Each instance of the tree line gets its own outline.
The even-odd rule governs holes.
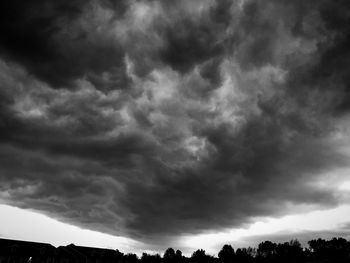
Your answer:
[[[193,252],[191,256],[184,256],[180,250],[175,250],[171,248],[166,249],[163,255],[143,253],[140,257],[133,253],[124,254],[118,250],[77,246],[73,244],[65,246],[55,247],[49,244],[5,239],[0,239],[0,263],[346,263],[350,263],[350,242],[343,238],[334,238],[329,240],[319,239],[310,240],[307,247],[302,247],[299,241],[295,239],[288,242],[280,243],[276,243],[269,241],[262,242],[255,248],[250,247],[234,249],[231,245],[225,244],[216,256],[208,254],[203,249],[199,249]]]
[[[350,262],[350,242],[343,238],[334,238],[330,240],[325,240],[320,238],[308,241],[308,247],[303,248],[298,240],[292,240],[288,242],[280,243],[276,243],[269,241],[265,241],[260,243],[257,248],[238,248],[235,250],[231,245],[225,244],[219,252],[217,256],[209,255],[202,249],[195,250],[190,257],[183,256],[181,251],[168,248],[161,257],[158,253],[154,255],[143,253],[140,258],[133,254],[129,254],[123,255],[124,262],[131,263],[256,263],[307,263],[312,262],[316,263],[321,262],[337,263]]]

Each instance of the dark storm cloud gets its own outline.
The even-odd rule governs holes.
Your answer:
[[[338,147],[347,137],[338,122],[348,113],[348,51],[346,47],[349,39],[349,4],[345,1],[192,1],[104,1],[55,3],[50,1],[38,1],[33,4],[3,3],[1,23],[0,108],[1,201],[12,205],[36,209],[67,222],[109,233],[127,235],[161,246],[160,242],[185,234],[246,225],[256,216],[286,215],[288,207],[307,204],[322,207],[334,207],[342,200],[332,187],[321,187],[317,184],[325,173],[348,165],[348,158]],[[3,12],[12,9],[11,15]]]
[[[164,63],[183,73],[188,71],[198,64],[214,57],[217,58],[221,56],[225,49],[225,41],[227,41],[225,31],[231,19],[230,12],[232,1],[217,1],[209,7],[207,16],[200,16],[196,20],[191,17],[180,17],[172,24],[164,30],[165,47],[161,52],[161,58]],[[173,7],[174,3],[171,3],[169,9]]]
[[[219,229],[225,226],[248,223],[247,219],[254,216],[263,215],[278,214],[278,208],[282,211],[287,203],[318,204],[325,206],[332,206],[337,204],[337,197],[332,190],[316,189],[306,184],[312,178],[312,174],[320,174],[325,167],[331,170],[331,166],[343,165],[347,162],[342,156],[336,155],[329,145],[324,145],[318,142],[312,142],[313,138],[297,137],[292,145],[286,145],[282,140],[281,127],[265,126],[264,120],[253,121],[237,135],[233,136],[224,132],[222,127],[218,130],[210,131],[209,140],[215,145],[217,153],[212,155],[211,160],[207,160],[205,164],[194,170],[186,170],[166,178],[162,173],[157,179],[157,183],[147,186],[140,184],[129,185],[129,193],[125,198],[126,205],[138,218],[129,222],[130,229],[147,234],[155,234],[172,232],[177,233],[180,229],[189,229],[193,232],[199,232],[209,226]],[[161,199],[163,202],[154,202]]]
[[[97,84],[100,89],[123,88],[127,86],[128,80],[125,74],[124,54],[119,44],[100,37],[96,40],[89,34],[96,28],[85,28],[77,22],[86,9],[93,9],[94,5],[90,2],[77,0],[73,1],[39,1],[32,3],[17,1],[2,1],[1,6],[1,31],[0,50],[4,58],[13,59],[21,63],[33,74],[56,87],[71,86],[76,78],[83,77],[88,77]],[[107,79],[100,74],[107,74]],[[123,4],[119,4],[115,6],[119,11],[118,6]],[[108,78],[109,73],[114,76]]]
[[[209,62],[221,60],[229,41],[226,30],[232,18],[230,12],[233,1],[215,1],[207,0],[200,3],[201,8],[205,9],[205,12],[198,12],[198,2],[194,1],[152,1],[150,8],[159,9],[160,13],[154,13],[155,19],[151,22],[152,28],[145,28],[146,32],[139,32],[135,35],[131,33],[129,38],[140,42],[136,47],[132,46],[127,48],[131,57],[139,61],[135,66],[135,72],[140,76],[145,76],[155,67],[160,67],[169,66],[181,73],[186,73],[202,63],[211,64],[212,70],[211,76],[218,80],[217,68],[217,63],[211,63]],[[153,47],[159,45],[158,49],[154,52]],[[143,0],[139,3],[146,3]]]
[[[346,1],[335,1],[327,4],[321,8],[321,15],[325,22],[326,27],[334,32],[334,38],[333,43],[326,47],[320,59],[320,64],[312,72],[317,76],[312,76],[320,81],[325,78],[329,78],[340,86],[341,92],[343,93],[343,97],[338,102],[336,106],[336,113],[343,113],[349,110],[350,103],[349,98],[350,87],[349,85],[350,81],[349,76],[349,63],[350,53],[348,47],[350,43],[350,31],[348,25],[350,21],[349,13],[350,3]],[[326,85],[325,89],[329,89],[330,87]]]

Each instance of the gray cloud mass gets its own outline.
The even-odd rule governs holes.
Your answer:
[[[338,124],[349,113],[350,81],[349,77],[350,3],[345,0],[300,1],[260,0],[222,1],[216,0],[150,1],[36,1],[32,3],[11,0],[0,3],[0,202],[24,208],[35,209],[66,222],[111,234],[128,236],[152,244],[181,235],[245,225],[257,216],[286,215],[289,205],[313,205],[321,208],[336,206],[341,200],[334,189],[318,187],[315,183],[323,173],[348,165],[348,157],[338,149],[337,138],[344,135]]]

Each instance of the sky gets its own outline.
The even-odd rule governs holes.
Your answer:
[[[305,241],[317,237],[350,237],[350,34],[350,2],[346,0],[147,0],[61,0],[40,0],[35,1],[5,0],[0,5],[0,237],[30,240],[62,245],[73,243],[90,246],[111,247],[127,252],[161,252],[170,246],[188,253],[200,247],[213,254],[226,242],[237,246],[253,246],[266,239],[286,241],[295,238]]]

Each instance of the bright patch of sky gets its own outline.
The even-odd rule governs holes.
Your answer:
[[[125,253],[131,252],[141,255],[142,251],[147,251],[147,245],[125,237],[118,237],[69,225],[35,212],[6,205],[0,205],[0,236],[4,238],[16,239],[50,243],[55,246],[64,245],[71,243],[78,245],[117,249]],[[302,214],[290,215],[279,218],[261,218],[257,221],[246,228],[235,229],[214,233],[195,235],[189,235],[181,237],[178,243],[181,247],[187,247],[189,251],[183,251],[185,255],[189,255],[195,250],[201,248],[205,250],[209,254],[216,254],[223,243],[232,244],[239,243],[250,237],[269,235],[276,233],[294,233],[296,238],[305,231],[335,231],[339,229],[350,222],[350,205],[343,205],[336,208],[326,210],[314,211]],[[347,182],[344,186],[348,187],[350,182]],[[159,254],[164,251],[158,251]],[[250,244],[253,246],[257,244]]]

